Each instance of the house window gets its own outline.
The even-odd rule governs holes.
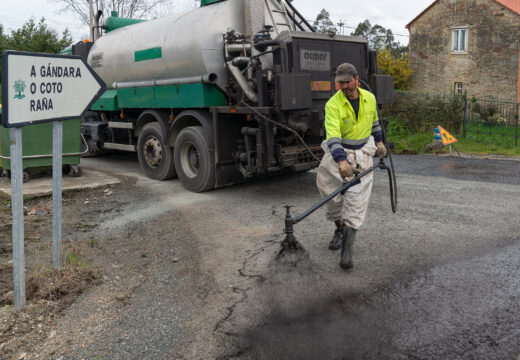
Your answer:
[[[464,54],[467,53],[467,47],[468,33],[467,28],[454,28],[452,31],[452,53],[460,53]]]
[[[454,90],[455,94],[462,94],[463,84],[462,82],[455,82],[454,85]]]

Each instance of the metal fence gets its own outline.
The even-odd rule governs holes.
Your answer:
[[[488,100],[480,100],[474,99],[467,99],[464,113],[463,132],[463,136],[468,139],[480,143],[493,144],[505,146],[517,146],[520,144],[519,119],[519,103]]]

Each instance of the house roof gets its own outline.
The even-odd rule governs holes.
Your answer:
[[[493,0],[495,1],[501,5],[507,8],[512,11],[518,15],[520,15],[520,1],[518,0]],[[420,17],[431,8],[440,0],[435,0],[424,10],[406,25],[405,28],[409,29],[409,27],[414,21]]]
[[[520,1],[516,0],[495,0],[495,1],[514,12],[519,15],[520,15]]]

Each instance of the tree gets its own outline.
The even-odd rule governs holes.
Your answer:
[[[366,37],[369,43],[369,46],[373,49],[385,48],[390,47],[394,44],[394,37],[392,31],[381,26],[376,24],[373,27],[367,18],[364,22],[359,23],[355,31],[350,35],[357,36],[361,36]]]
[[[58,53],[72,43],[72,39],[69,31],[66,29],[60,38],[55,30],[49,28],[45,23],[45,19],[41,18],[37,25],[32,18],[19,29],[12,31],[8,39],[8,44],[11,49],[16,50],[35,52],[54,53]]]
[[[26,86],[25,82],[21,80],[16,80],[14,84],[14,88],[17,93],[14,97],[20,99],[22,99],[26,96],[21,93],[25,90]]]
[[[2,24],[0,24],[0,53],[4,52],[3,51],[8,49],[7,41],[7,36],[8,35],[4,34],[4,29]],[[2,63],[2,58],[0,55],[0,75],[1,77]],[[1,98],[0,101],[1,103]]]
[[[392,54],[389,48],[379,50],[377,59],[378,67],[383,73],[388,75],[392,75],[394,82],[394,89],[406,90],[408,84],[408,80],[412,72],[408,60],[408,54],[401,55],[399,58],[395,58]]]
[[[322,9],[320,13],[317,15],[316,20],[315,20],[313,25],[316,31],[320,33],[325,33],[331,36],[333,36],[337,33],[337,29],[336,27],[330,18],[330,14],[324,9]]]
[[[372,26],[372,25],[368,19],[363,22],[359,23],[355,31],[350,34],[354,36],[362,36],[367,38],[370,48],[375,50],[384,49],[389,49],[394,58],[398,58],[402,55],[407,53],[408,49],[408,46],[403,46],[399,43],[395,41],[395,38],[391,29],[387,29],[382,26],[377,24]]]
[[[120,17],[143,19],[144,18],[152,18],[164,15],[171,9],[172,4],[172,0],[53,0],[54,2],[62,5],[61,12],[71,12],[79,17],[84,24],[90,26],[90,22],[89,1],[92,1],[94,15],[101,10],[105,16],[110,16],[111,11],[117,11]],[[195,6],[198,1],[192,0],[185,0],[182,6],[191,5]]]
[[[0,49],[3,50],[7,49],[7,34],[4,34],[4,29],[2,24],[0,24]]]
[[[2,25],[0,23],[0,52],[4,50],[16,50],[33,52],[54,53],[59,53],[73,42],[69,30],[65,30],[60,38],[55,30],[48,28],[43,17],[37,24],[32,18],[19,29],[13,31],[9,34],[5,33]],[[0,73],[1,71],[1,63],[0,65]]]

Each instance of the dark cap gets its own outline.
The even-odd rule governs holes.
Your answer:
[[[335,81],[349,82],[352,78],[357,76],[358,74],[356,69],[355,66],[349,63],[344,63],[340,65],[339,65],[336,70],[336,76]]]

